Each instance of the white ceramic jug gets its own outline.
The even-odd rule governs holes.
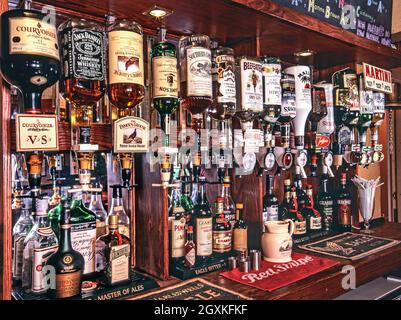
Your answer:
[[[294,221],[288,219],[284,221],[267,221],[265,224],[265,232],[263,233],[261,242],[263,254],[263,259],[267,261],[272,262],[282,263],[291,261],[292,246],[293,242],[292,239],[292,235],[294,231]]]

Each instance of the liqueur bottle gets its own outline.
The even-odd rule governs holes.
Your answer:
[[[211,256],[213,252],[212,239],[212,215],[209,204],[206,197],[205,182],[205,177],[201,176],[199,179],[199,188],[194,206],[194,211],[191,224],[194,226],[194,234],[196,245],[196,257],[197,261],[201,262],[206,260]]]
[[[236,221],[233,228],[233,250],[237,251],[241,251],[249,249],[248,248],[248,240],[247,242],[248,234],[248,227],[245,221],[244,222],[243,211],[243,203],[236,203]]]
[[[185,253],[186,231],[186,223],[185,210],[181,205],[180,201],[173,203],[172,212],[173,215],[171,223],[170,252],[171,261],[176,264],[180,262],[184,259]]]
[[[136,22],[123,19],[114,22],[108,29],[108,91],[109,101],[119,109],[119,117],[130,115],[131,110],[143,101],[145,92],[144,85],[143,37],[142,27]]]
[[[161,41],[153,46],[151,51],[152,63],[153,85],[153,107],[159,112],[161,119],[161,127],[166,137],[165,146],[169,146],[170,142],[170,120],[171,114],[175,112],[179,104],[178,93],[177,55],[177,51],[175,46],[165,40],[165,29],[161,28]]]
[[[230,223],[226,217],[224,213],[224,198],[220,197],[217,197],[216,202],[216,212],[214,217],[213,226],[213,252],[217,254],[222,254],[231,251],[232,247],[232,228]]]
[[[261,59],[262,65],[262,72],[263,94],[263,117],[264,121],[271,123],[275,123],[278,119],[281,113],[282,96],[281,83],[281,62],[280,58],[263,56]]]
[[[320,190],[317,196],[317,207],[322,216],[323,222],[323,229],[330,232],[333,228],[334,201],[333,196],[329,193],[328,188],[328,178],[327,173],[323,172],[321,179]]]
[[[96,238],[98,238],[103,235],[107,234],[107,226],[106,222],[107,218],[107,213],[103,206],[102,199],[102,189],[100,188],[93,188],[89,191],[91,191],[91,195],[90,204],[88,209],[95,214],[96,218]]]
[[[56,26],[48,22],[45,14],[34,10],[30,10],[30,1],[25,1],[25,8],[7,11],[1,15],[1,49],[0,53],[1,71],[5,79],[11,84],[17,87],[22,91],[24,99],[24,112],[34,114],[41,113],[41,97],[44,90],[57,82],[60,75],[60,60],[57,35]]]
[[[14,281],[21,281],[22,277],[23,256],[24,244],[25,239],[28,234],[32,228],[34,221],[31,214],[32,204],[32,200],[29,196],[22,197],[21,209],[21,213],[18,219],[13,228],[13,256],[12,273]]]
[[[125,210],[122,197],[122,186],[118,185],[114,185],[110,187],[113,189],[112,200],[109,212],[107,219],[107,225],[109,225],[109,221],[110,217],[114,215],[118,217],[118,232],[124,235],[130,239],[130,219]]]
[[[263,227],[267,221],[276,221],[278,220],[279,210],[279,203],[277,198],[274,193],[274,176],[272,175],[266,175],[266,193],[263,198]]]
[[[307,232],[307,228],[306,221],[305,217],[301,214],[298,204],[296,191],[293,190],[291,193],[291,198],[289,204],[289,208],[288,210],[292,220],[294,221],[294,238],[300,237],[305,235]]]
[[[58,242],[57,238],[49,224],[47,217],[48,199],[49,198],[35,199],[35,220],[34,225],[26,237],[24,243],[23,259],[22,282],[22,287],[24,291],[28,293],[41,294],[47,292],[49,284],[45,280],[43,269],[49,259],[58,249]]]
[[[71,212],[71,216],[70,220],[71,226],[71,240],[73,249],[79,252],[84,258],[85,263],[83,273],[84,277],[87,278],[93,275],[96,270],[96,236],[97,232],[96,227],[96,215],[84,206],[82,198],[82,189],[71,189],[67,191],[71,197],[72,195]],[[60,234],[61,236],[61,229]]]
[[[195,266],[196,262],[196,245],[194,241],[193,240],[193,226],[189,224],[187,231],[187,240],[185,244],[185,256],[184,265],[188,268]]]
[[[280,125],[281,141],[281,146],[284,148],[290,148],[290,122],[294,119],[296,115],[295,94],[295,80],[293,75],[284,73],[281,80],[282,96],[282,103],[280,115],[277,121]]]
[[[51,256],[47,263],[48,266],[52,266],[54,268],[56,277],[55,282],[56,285],[54,289],[49,290],[49,294],[54,298],[68,298],[76,296],[81,293],[82,276],[85,264],[84,257],[77,251],[73,249],[71,241],[71,222],[70,224],[71,212],[68,203],[64,200],[62,204],[62,207],[60,215],[60,234],[59,247],[57,252]]]
[[[351,214],[351,195],[347,187],[347,177],[346,173],[342,173],[340,181],[340,188],[337,193],[338,193],[336,200],[336,219],[337,217],[336,225],[336,229],[341,232],[351,231],[352,227]]]
[[[224,178],[222,187],[220,195],[223,199],[223,213],[228,222],[232,225],[235,223],[235,204],[232,198],[231,193],[230,186],[231,182],[229,176],[225,176]]]
[[[311,234],[321,231],[322,227],[322,219],[321,215],[315,208],[313,194],[312,186],[308,184],[306,191],[307,199],[306,197],[306,202],[304,208],[302,208],[301,214],[306,218],[307,228],[307,232]]]
[[[109,232],[108,234],[99,238],[99,246],[103,252],[104,260],[103,259],[104,268],[102,268],[104,281],[108,287],[125,283],[130,282],[131,258],[131,246],[130,239],[123,234],[120,234],[118,230],[118,217],[114,215],[109,217],[109,222],[108,226]]]

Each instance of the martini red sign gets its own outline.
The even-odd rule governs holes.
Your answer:
[[[329,136],[325,136],[325,135],[318,134],[315,141],[316,147],[321,148],[326,148],[330,146],[330,143],[331,141]]]
[[[380,68],[364,63],[363,64],[363,69],[365,89],[370,89],[376,91],[392,94],[392,75],[390,71]]]

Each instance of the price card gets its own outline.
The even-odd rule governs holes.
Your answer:
[[[59,149],[58,138],[58,121],[56,115],[40,115],[22,114],[18,114],[16,118],[16,148],[18,152],[33,151],[56,151]]]
[[[147,152],[149,147],[149,123],[141,118],[135,117],[130,116],[119,119],[114,122],[114,153],[125,152],[134,152],[138,153],[143,152]]]

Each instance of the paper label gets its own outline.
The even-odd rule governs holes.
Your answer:
[[[152,58],[153,68],[153,79],[154,83],[153,88],[153,98],[168,97],[173,97],[177,98],[178,96],[177,66],[177,59],[172,57],[161,56]]]
[[[119,245],[111,247],[110,258],[110,278],[112,284],[117,282],[124,281],[129,279],[130,263],[130,248],[129,244],[122,244],[124,245]]]
[[[197,218],[196,221],[196,233],[197,255],[202,256],[208,256],[212,254],[213,247],[212,242],[212,219],[211,217],[209,218]]]
[[[252,60],[242,59],[240,63],[241,79],[241,101],[243,110],[250,110],[254,112],[258,113],[263,111],[263,97],[262,74],[262,67],[261,63]]]
[[[364,63],[363,64],[363,68],[364,80],[365,88],[390,94],[392,93],[392,75],[390,71],[383,69]]]
[[[21,235],[14,238],[13,249],[13,277],[16,279],[21,279],[22,275],[23,259],[24,241],[26,236],[25,235]]]
[[[263,86],[263,103],[266,105],[281,105],[281,101],[282,97],[281,92],[281,83],[280,85],[281,77],[281,64],[276,64],[273,63],[269,64],[262,64]]]
[[[247,241],[247,229],[234,229],[233,232],[233,249],[238,251],[241,250],[246,249],[248,248]]]
[[[235,68],[235,61],[233,56],[229,55],[220,55],[216,57],[217,71],[216,69],[217,75],[218,90],[217,103],[236,103],[236,91]]]
[[[232,235],[231,228],[230,230],[220,231],[213,231],[213,251],[221,253],[230,251],[232,247]]]
[[[71,229],[71,240],[73,249],[79,252],[83,257],[85,262],[83,274],[94,273],[96,270],[95,256],[96,252],[96,221],[92,222],[88,222],[84,223],[72,224]]]
[[[81,277],[82,271],[77,271],[73,272],[70,272],[62,274],[57,274],[56,277],[56,298],[66,298],[74,296],[80,294],[81,284]]]
[[[183,218],[179,220],[172,220],[171,224],[172,230],[172,249],[171,256],[174,258],[183,257],[185,254],[186,231],[185,228],[186,222],[185,218]]]
[[[199,96],[212,97],[212,87],[211,64],[211,50],[201,47],[192,47],[187,49],[187,96]]]

